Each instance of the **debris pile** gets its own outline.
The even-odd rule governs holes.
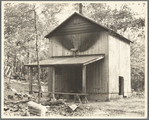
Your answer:
[[[43,114],[41,115],[42,111],[40,108],[44,108],[44,116],[81,116],[85,115],[85,114],[90,112],[91,110],[90,108],[86,108],[86,104],[81,104],[77,103],[75,104],[71,102],[66,101],[62,99],[57,100],[55,101],[49,97],[48,98],[45,102],[45,97],[41,98],[44,99],[42,102],[41,100],[41,104],[37,104],[38,99],[37,101],[38,95],[37,98],[33,95],[30,95],[26,93],[24,93],[20,91],[18,92],[15,87],[15,89],[10,86],[10,84],[6,83],[5,84],[5,85],[4,91],[8,93],[4,94],[4,106],[3,111],[4,109],[4,114],[5,116],[43,116]],[[31,106],[33,105],[33,103],[38,105]]]
[[[4,87],[5,85],[4,90],[5,91],[3,92],[8,93],[4,95],[4,115],[7,116],[28,116],[30,115],[28,111],[28,106],[29,105],[25,104],[31,100],[35,100],[35,97],[30,95],[26,93],[22,93],[16,92],[18,91],[11,87],[11,85],[9,83],[5,82]]]
[[[5,104],[4,107],[4,115],[7,116],[29,116],[30,115],[28,111],[28,107],[26,103],[17,103],[19,104],[7,103],[9,104]]]
[[[50,106],[49,110],[50,112],[46,115],[49,116],[55,116],[53,115],[60,116],[69,116],[67,117],[71,116],[75,117],[74,116],[76,117],[77,115],[79,117],[80,116],[84,116],[85,114],[90,112],[91,108],[89,108],[89,109],[84,106],[86,105],[81,104],[83,105],[79,104],[77,105],[75,104],[70,103],[68,104],[64,104],[54,105]]]

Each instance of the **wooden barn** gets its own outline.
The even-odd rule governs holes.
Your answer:
[[[49,59],[45,60],[39,62],[40,67],[47,67],[49,71],[48,78],[48,92],[54,94],[74,94],[85,95],[89,100],[104,101],[124,96],[128,97],[131,93],[130,56],[130,45],[131,41],[115,32],[93,21],[78,13],[74,13],[61,24],[52,31],[47,35],[45,36],[49,41]],[[37,63],[32,63],[27,65],[27,66],[31,68],[31,72],[33,67],[37,67]],[[30,76],[30,91],[32,91],[32,76]]]

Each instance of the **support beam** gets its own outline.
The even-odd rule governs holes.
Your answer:
[[[55,91],[55,67],[53,67],[53,77],[52,86],[53,98],[54,102],[56,100],[55,97],[54,93]]]
[[[33,75],[33,68],[32,67],[28,67],[29,69],[29,94],[32,94],[32,87],[33,77],[32,73]]]
[[[82,91],[85,95],[86,93],[86,66],[83,66],[82,73]]]
[[[52,92],[52,87],[53,75],[53,67],[49,66],[48,69],[48,91],[51,92]]]

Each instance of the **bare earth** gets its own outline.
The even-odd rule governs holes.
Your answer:
[[[145,117],[145,100],[144,95],[136,95],[129,98],[125,98],[113,100],[111,100],[107,102],[101,102],[89,101],[89,103],[80,105],[81,104],[77,103],[76,104],[78,107],[75,111],[71,112],[66,112],[66,109],[64,105],[59,105],[51,106],[50,111],[47,115],[49,117],[71,117],[99,117],[97,118],[106,117],[128,117]],[[14,81],[10,82],[11,87],[19,92],[23,92],[28,91],[28,82],[22,81]],[[21,112],[13,112],[13,110],[9,110],[6,111],[4,111],[4,115],[9,116],[20,116],[22,117],[26,115],[21,115]],[[8,100],[7,96],[9,95],[13,95],[13,92],[12,92],[5,87],[4,88],[4,97],[6,102]],[[7,107],[11,106],[12,105],[7,105]],[[10,114],[11,113],[8,114],[9,111],[12,113]],[[71,104],[75,104],[73,103],[68,103]],[[22,106],[24,105],[19,105]],[[43,97],[42,99],[44,99]],[[5,113],[7,112],[7,114]]]

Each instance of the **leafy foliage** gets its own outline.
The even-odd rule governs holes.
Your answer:
[[[116,7],[113,9],[105,3],[82,3],[83,7],[82,11],[84,15],[101,24],[117,32],[127,38],[128,38],[134,42],[131,45],[131,68],[132,88],[136,90],[144,90],[144,75],[145,53],[145,17],[135,18],[136,12],[135,14],[127,4],[122,4],[119,9]],[[14,66],[18,67],[18,68],[24,64],[36,61],[35,46],[35,38],[34,19],[33,8],[34,4],[24,3],[4,3],[4,38],[5,36],[4,43],[4,58],[5,66]],[[44,37],[46,34],[58,25],[59,20],[56,16],[68,6],[68,3],[39,3],[41,4],[36,4],[37,8],[36,7],[37,17],[37,28],[38,38],[39,60],[48,59],[48,54],[49,48],[48,41]],[[72,7],[70,13],[75,11],[79,11],[79,3],[72,3]]]
[[[5,42],[4,40],[5,47],[5,51],[4,49],[5,55],[5,65],[8,66],[12,66],[11,64],[12,62],[14,66],[17,66],[17,62],[22,62],[25,64],[27,63],[36,61],[35,46],[35,36],[34,23],[33,4],[23,3],[6,3],[4,7],[4,30]],[[57,25],[58,21],[55,17],[55,13],[56,14],[61,11],[64,5],[60,4],[55,4],[51,3],[53,4],[43,4],[39,7],[42,9],[37,8],[37,26],[39,42],[39,48],[40,60],[44,58],[46,59],[48,56],[48,51],[47,53],[48,47],[47,42],[44,38],[44,35]]]

